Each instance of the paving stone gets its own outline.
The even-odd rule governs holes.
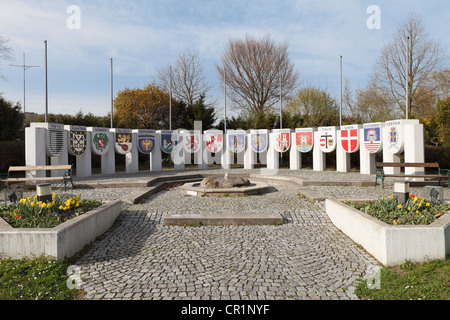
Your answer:
[[[270,192],[264,195],[239,197],[194,197],[181,195],[179,186],[154,194],[137,204],[124,203],[121,214],[113,227],[91,245],[89,249],[74,263],[82,269],[82,276],[89,293],[84,299],[108,299],[113,298],[136,299],[291,299],[358,299],[354,292],[357,281],[373,266],[378,265],[377,261],[334,227],[326,215],[324,201],[310,202],[288,185],[273,184]],[[168,214],[217,214],[225,212],[229,214],[252,213],[280,213],[284,218],[284,224],[277,226],[204,226],[198,227],[168,226],[162,225],[162,218]],[[387,181],[385,189],[372,187],[308,186],[312,190],[329,198],[354,199],[390,195],[392,191]],[[279,175],[296,177],[310,181],[375,180],[372,176],[349,173],[280,170]],[[118,199],[141,188],[127,188],[77,189],[70,191],[88,198],[100,198],[104,201]],[[139,181],[156,177],[158,173],[141,173],[93,177],[81,181],[104,183],[121,181],[128,182]],[[256,174],[258,170],[233,170],[237,174]],[[206,170],[208,174],[224,174],[224,170]]]

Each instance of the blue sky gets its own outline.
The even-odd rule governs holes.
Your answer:
[[[405,21],[409,11],[422,14],[426,30],[434,40],[439,40],[448,53],[450,12],[448,0],[431,0],[427,1],[405,0],[378,1],[374,0],[290,0],[254,0],[202,0],[98,1],[54,0],[48,1],[0,0],[0,35],[9,40],[8,46],[12,48],[13,61],[0,61],[0,71],[7,79],[0,81],[0,91],[8,100],[23,102],[23,69],[8,66],[15,63],[21,66],[24,52],[27,65],[40,65],[26,71],[26,111],[41,113],[45,112],[45,69],[44,40],[48,40],[48,76],[49,112],[73,114],[81,110],[85,113],[91,112],[97,115],[106,115],[110,110],[110,57],[114,62],[114,93],[125,88],[143,87],[157,78],[157,70],[174,62],[179,52],[186,49],[197,50],[204,67],[207,80],[215,84],[208,97],[217,101],[218,117],[222,117],[222,92],[219,87],[215,64],[219,62],[227,41],[231,38],[242,38],[248,35],[259,37],[269,34],[273,40],[289,43],[289,52],[303,84],[312,84],[327,90],[335,97],[339,96],[340,75],[339,56],[343,55],[343,77],[348,79],[353,90],[366,87],[375,61],[387,41],[391,40],[400,22]],[[366,23],[371,14],[366,11],[371,4],[380,7],[380,29],[369,29]],[[66,11],[70,5],[77,5],[80,10],[80,29],[67,28],[67,19],[72,15]]]

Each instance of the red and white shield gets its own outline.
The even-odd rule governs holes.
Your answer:
[[[342,126],[340,131],[341,133],[341,145],[344,150],[348,153],[352,153],[358,151],[360,146],[359,137],[359,126],[357,125],[350,125],[348,126]]]
[[[274,147],[277,152],[283,152],[287,151],[290,147],[290,143],[291,135],[290,129],[274,129],[273,131],[275,134],[275,143]]]
[[[204,131],[203,137],[206,145],[207,150],[212,153],[216,153],[221,151],[223,146],[223,135],[222,131],[218,130],[206,130],[208,131]]]
[[[201,144],[201,138],[200,131],[196,130],[192,131],[183,131],[182,134],[184,141],[184,150],[189,153],[196,153],[200,148]]]
[[[333,152],[336,148],[337,143],[336,142],[336,128],[335,126],[331,126],[329,127],[319,127],[318,129],[319,141],[319,149],[323,152],[328,153]]]

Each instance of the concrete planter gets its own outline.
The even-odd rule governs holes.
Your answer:
[[[13,228],[0,217],[0,258],[4,258],[9,257],[15,259],[26,258],[24,257],[32,258],[40,256],[51,256],[63,260],[71,257],[81,250],[84,246],[92,242],[111,227],[121,211],[121,201],[117,200],[102,205],[97,208],[75,218],[65,222],[53,228],[30,229],[26,228]]]
[[[450,214],[446,214],[441,217],[430,225],[408,226],[401,226],[389,225],[381,221],[343,203],[337,200],[326,199],[326,211],[333,224],[355,242],[361,245],[368,252],[384,265],[388,266],[399,265],[406,261],[417,262],[436,259],[446,259],[446,254],[450,254]]]

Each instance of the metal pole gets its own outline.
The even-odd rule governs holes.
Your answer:
[[[409,57],[409,35],[407,38],[407,48],[406,67],[406,119],[408,119],[409,115],[409,70],[410,66]]]
[[[48,120],[48,82],[47,63],[47,40],[44,41],[45,45],[45,121],[47,124]]]
[[[224,134],[226,134],[227,126],[227,122],[226,124],[227,119],[226,108],[226,79],[225,68],[224,70]]]
[[[169,130],[172,130],[172,110],[172,68],[170,65],[169,70],[169,91],[170,95],[169,104]]]
[[[110,121],[112,123],[110,124],[112,129],[113,127],[113,60],[114,59],[110,58],[111,72],[110,78],[111,84],[110,83],[111,91],[111,117]]]
[[[342,56],[340,56],[340,126],[342,126]]]
[[[24,112],[23,110],[24,116],[26,113],[26,70],[33,67],[40,67],[38,66],[27,66],[25,62],[25,53],[23,53],[23,65],[9,65],[15,67],[19,67],[23,68],[23,108]]]
[[[23,97],[24,109],[24,114],[25,116],[26,108],[26,89],[26,74],[25,53],[23,53],[23,80],[24,82],[23,87],[23,91],[24,99]]]
[[[282,95],[282,83],[281,66],[279,70],[280,80],[280,129],[282,129],[282,108],[283,104]]]

